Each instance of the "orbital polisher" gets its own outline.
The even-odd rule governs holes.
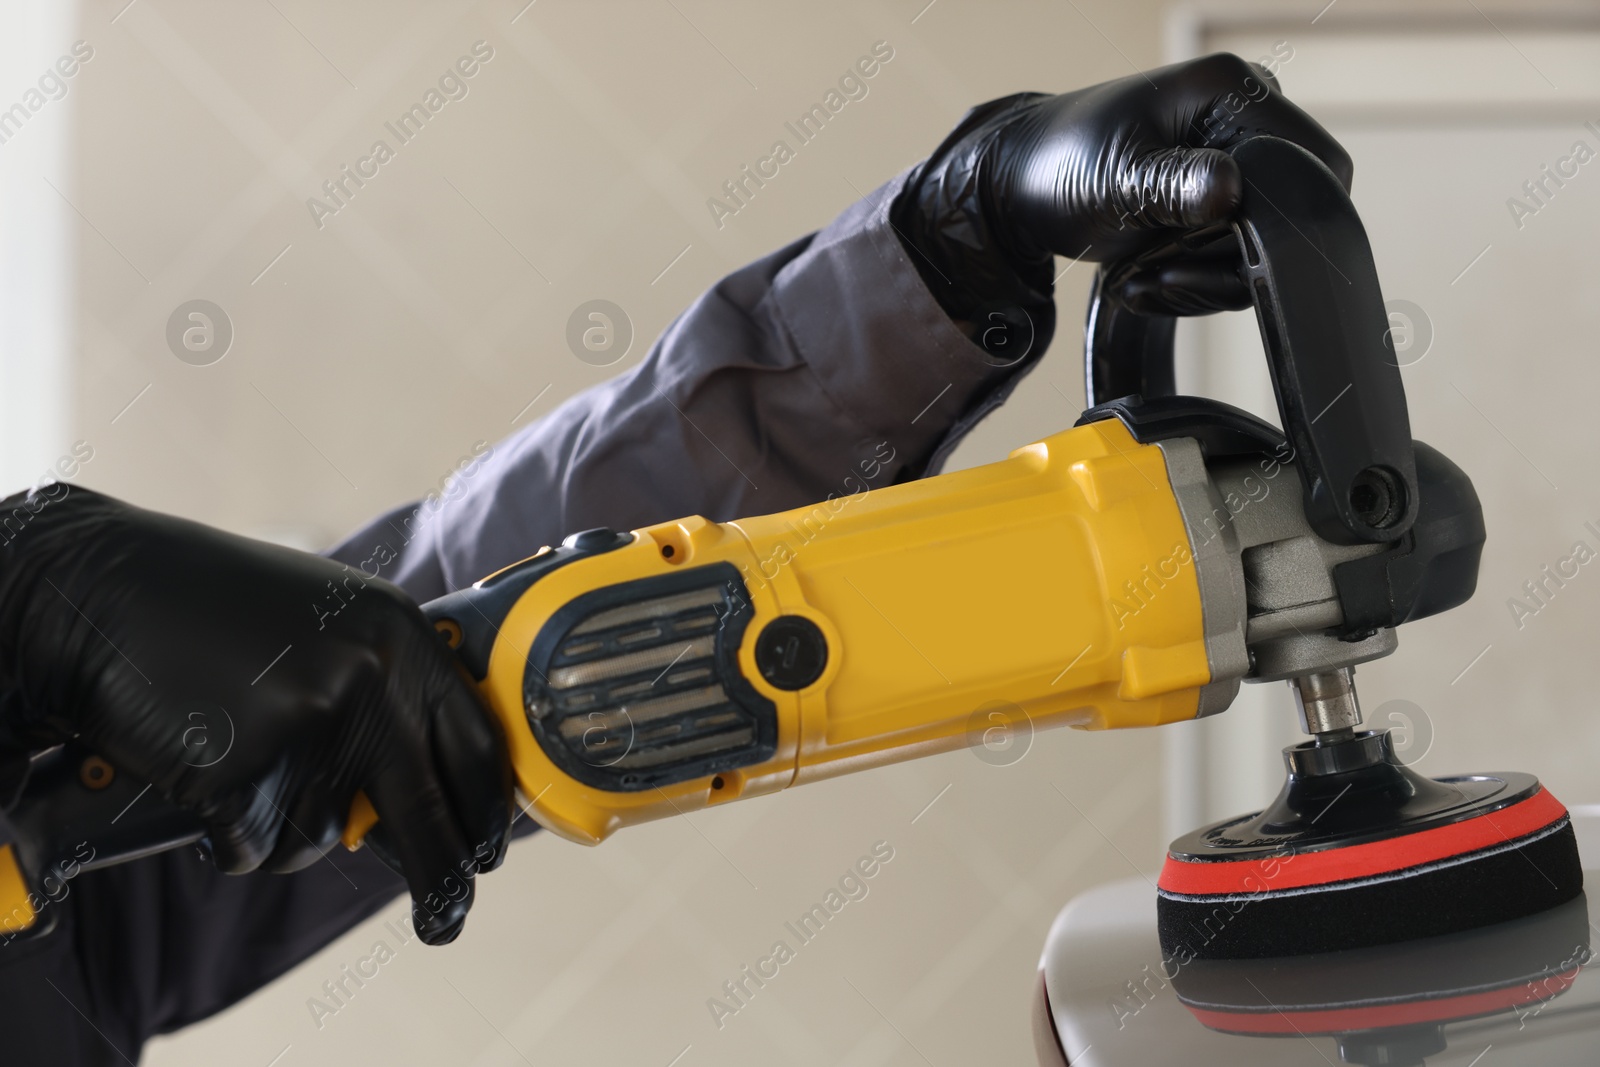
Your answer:
[[[1288,785],[1267,811],[1204,829],[1174,842],[1159,888],[1162,939],[1196,956],[1252,956],[1317,951],[1460,929],[1525,915],[1575,897],[1582,883],[1567,813],[1531,776],[1506,774],[1428,780],[1401,766],[1385,733],[1362,731],[1351,669],[1396,649],[1395,627],[1461,604],[1472,594],[1485,530],[1470,479],[1439,452],[1413,439],[1369,242],[1342,185],[1316,158],[1288,142],[1260,136],[1234,148],[1246,191],[1233,225],[1099,273],[1086,343],[1089,407],[1075,427],[1019,449],[1002,462],[824,501],[792,512],[716,524],[698,516],[627,532],[589,530],[424,607],[504,730],[527,811],[552,834],[595,845],[619,828],[974,743],[998,721],[1095,729],[1166,724],[1224,711],[1244,681],[1289,680],[1312,740],[1287,751]],[[74,872],[203,838],[195,817],[139,795],[143,785],[70,745],[36,756],[28,785],[7,812],[20,841],[0,851],[0,926],[42,932],[58,910],[42,907]],[[1236,243],[1261,327],[1284,430],[1216,401],[1175,395],[1171,317],[1142,313],[1130,279],[1170,257],[1227,245]],[[355,847],[375,817],[358,796],[345,839]]]

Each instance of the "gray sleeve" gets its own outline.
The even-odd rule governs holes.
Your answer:
[[[550,414],[489,449],[458,475],[445,499],[404,507],[380,518],[337,547],[334,556],[399,583],[421,601],[460,588],[573,532],[599,526],[627,530],[696,513],[718,521],[785,510],[870,485],[889,484],[935,472],[960,438],[1007,394],[1048,345],[1048,322],[1023,357],[1003,366],[955,327],[925,286],[887,212],[907,176],[902,174],[844,212],[832,225],[726,277],[673,322],[634,370],[575,396]]]

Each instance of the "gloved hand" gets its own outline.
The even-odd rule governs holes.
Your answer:
[[[957,321],[981,320],[990,309],[1030,305],[1049,293],[1051,253],[1099,262],[1123,259],[1195,230],[1227,221],[1240,202],[1243,179],[1225,148],[1251,136],[1265,133],[1295,142],[1320,158],[1349,189],[1353,166],[1347,153],[1316,121],[1284,98],[1272,73],[1225,52],[1055,96],[1022,93],[975,108],[907,183],[891,213],[931,291]],[[1248,293],[1237,279],[1235,250],[1225,244],[1219,251],[1164,264],[1160,279],[1135,278],[1142,310],[1187,314],[1249,305]]]
[[[499,728],[459,675],[452,655],[414,604],[395,586],[329,560],[139,509],[87,490],[54,485],[24,504],[19,496],[0,504],[0,516],[10,517],[0,536],[0,738],[13,752],[76,737],[108,761],[204,820],[216,864],[225,872],[293,871],[313,863],[337,842],[356,792],[364,789],[380,817],[381,841],[408,881],[418,935],[429,944],[447,943],[459,933],[473,898],[473,875],[501,862],[510,821],[510,772]]]

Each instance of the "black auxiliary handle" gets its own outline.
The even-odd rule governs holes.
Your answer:
[[[1409,531],[1418,514],[1418,484],[1407,407],[1384,302],[1365,229],[1339,179],[1313,155],[1288,141],[1261,135],[1241,143],[1230,151],[1244,177],[1243,198],[1232,227],[1242,258],[1242,274],[1251,291],[1284,430],[1295,451],[1311,526],[1327,541],[1348,544],[1393,542]],[[1175,321],[1171,316],[1139,314],[1115,295],[1129,276],[1189,252],[1214,234],[1201,234],[1130,261],[1102,268],[1097,275],[1088,317],[1085,356],[1088,406],[1136,394],[1146,400],[1174,395],[1173,338]]]

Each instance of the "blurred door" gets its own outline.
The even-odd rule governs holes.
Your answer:
[[[1228,49],[1248,58],[1289,54],[1278,70],[1286,94],[1316,115],[1350,149],[1356,163],[1353,196],[1369,231],[1399,350],[1415,436],[1441,449],[1470,472],[1484,503],[1489,534],[1477,595],[1462,609],[1403,629],[1397,655],[1358,670],[1368,725],[1397,727],[1407,758],[1429,774],[1505,769],[1532,770],[1569,803],[1599,800],[1590,756],[1600,738],[1600,718],[1592,714],[1596,624],[1600,622],[1600,365],[1593,355],[1600,271],[1600,14],[1541,13],[1538,5],[1368,8],[1347,1],[1293,20],[1201,10],[1174,19],[1168,41],[1175,57]],[[1288,693],[1276,684],[1248,687],[1228,714],[1167,733],[1168,826],[1173,832],[1263,805],[1282,783],[1278,749],[1300,738]],[[1277,421],[1253,316],[1246,312],[1186,325],[1180,339],[1181,388],[1230,401]]]

